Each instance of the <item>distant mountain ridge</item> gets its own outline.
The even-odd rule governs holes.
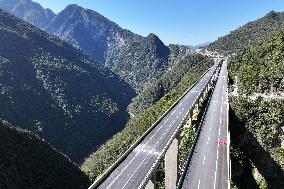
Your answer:
[[[44,9],[41,5],[30,0],[0,0],[0,8],[6,10],[12,14],[13,14],[32,24],[37,26],[42,29],[48,25],[56,15],[51,9]]]
[[[54,19],[46,26],[45,30],[58,36],[62,39],[76,45],[89,54],[96,60],[104,64],[106,57],[106,52],[109,46],[117,45],[122,42],[128,37],[128,40],[135,40],[142,37],[121,28],[115,23],[106,18],[98,13],[94,11],[89,9],[85,9],[75,4],[70,4],[66,8],[56,15]]]
[[[64,40],[76,46],[94,59],[103,64],[116,73],[127,82],[137,91],[141,91],[148,82],[155,78],[158,78],[167,67],[168,58],[170,54],[169,48],[163,44],[159,38],[153,34],[149,34],[149,36],[145,37],[135,34],[128,30],[122,28],[118,25],[93,10],[83,8],[74,4],[68,6],[58,14],[50,13],[49,17],[43,21],[39,19],[32,19],[32,16],[25,16],[32,12],[38,13],[35,15],[46,15],[49,9],[43,9],[40,5],[29,0],[13,0],[16,7],[6,0],[0,0],[0,8],[3,8],[13,14],[41,28],[50,33],[54,34]],[[19,7],[26,7],[23,9],[17,8]],[[41,16],[44,18],[47,16]]]
[[[94,11],[89,9],[85,9],[77,5],[73,4],[68,6],[56,16],[53,20],[45,29],[45,30],[58,36],[62,39],[76,45],[96,60],[106,65],[110,69],[119,75],[137,91],[141,90],[146,84],[150,80],[157,77],[164,71],[167,66],[167,61],[170,51],[156,35],[150,34],[145,38],[130,31],[122,28],[120,26]]]
[[[262,41],[277,31],[282,27],[284,27],[284,12],[279,12],[271,11],[265,15],[265,16],[254,21],[248,23],[231,32],[227,35],[221,37],[217,40],[206,47],[209,50],[214,51],[218,51],[224,53],[230,54],[239,52],[250,46],[254,45]]]
[[[131,100],[135,94],[129,85],[122,80],[115,74],[90,58],[72,46],[56,37],[40,30],[33,26],[9,14],[5,11],[0,10],[0,108],[1,106],[0,116],[14,125],[34,132],[46,140],[59,150],[65,153],[73,160],[78,163],[84,159],[87,155],[95,150],[101,144],[115,133],[121,130],[124,126],[128,118],[127,107]]]
[[[210,44],[212,42],[205,42],[200,44],[194,45],[188,45],[189,48],[194,51],[198,49],[199,48],[205,47],[206,46]]]

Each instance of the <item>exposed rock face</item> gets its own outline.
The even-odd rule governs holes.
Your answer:
[[[43,29],[45,27],[50,23],[55,16],[55,14],[52,10],[48,9],[44,9],[41,5],[30,0],[0,0],[0,7],[5,10],[30,23]]]

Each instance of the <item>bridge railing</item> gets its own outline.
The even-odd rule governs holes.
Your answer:
[[[188,156],[187,160],[185,164],[183,172],[181,176],[177,185],[177,189],[181,189],[186,176],[187,170],[191,162],[192,157],[196,146],[199,138],[201,129],[206,115],[208,110],[209,106],[213,93],[213,90],[210,95],[206,104],[206,106],[202,115],[201,121],[199,123],[198,128],[196,133],[197,133],[194,141],[191,147],[191,149]],[[215,81],[214,83],[214,87],[216,85]]]
[[[133,143],[129,149],[123,153],[121,157],[110,167],[87,189],[94,189],[104,181],[119,164],[140,144],[143,140],[161,121],[181,100],[199,81],[200,79],[199,79],[187,89],[179,98],[166,112],[162,114],[156,122],[152,124],[152,126],[148,129],[145,132],[135,143]],[[209,71],[212,67],[210,67],[200,77],[201,78]],[[216,71],[220,64],[220,62],[219,62],[216,67],[214,71],[216,72]],[[149,179],[151,175],[149,175],[148,178],[143,179],[145,180]],[[174,139],[172,138],[170,139],[173,139],[169,141],[171,141]],[[213,76],[215,73],[211,75]],[[175,132],[175,136],[176,134],[177,132]],[[202,93],[199,94],[202,95]],[[178,131],[180,129],[176,130]]]

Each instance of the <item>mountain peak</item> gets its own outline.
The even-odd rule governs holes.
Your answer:
[[[71,10],[69,9],[74,10],[78,10],[76,9],[80,10],[84,10],[84,8],[76,4],[72,4],[68,5],[65,9],[66,10]]]
[[[274,19],[275,18],[278,16],[279,16],[280,13],[278,12],[276,12],[272,10],[266,14],[265,17],[268,18]]]
[[[148,33],[150,34],[146,37],[149,39],[156,40],[160,40],[157,35],[156,35],[153,33]]]
[[[42,29],[51,22],[51,20],[55,17],[55,13],[50,9],[45,9],[39,4],[30,0],[8,0],[10,1],[4,0],[0,0],[0,8],[1,8],[7,11],[12,14],[16,15],[17,17],[21,18],[26,21],[31,23],[32,24],[41,28]]]

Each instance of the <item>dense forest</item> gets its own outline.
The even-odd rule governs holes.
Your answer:
[[[206,47],[208,50],[215,51],[222,53],[230,54],[240,52],[249,46],[254,45],[260,42],[270,36],[280,28],[284,25],[284,13],[271,11],[266,15],[264,17],[248,23],[233,31],[231,33],[220,38]]]
[[[183,76],[177,84],[168,92],[162,97],[136,116],[130,119],[126,126],[122,131],[117,134],[103,145],[93,154],[85,161],[81,168],[93,181],[109,167],[140,137],[171,105],[206,71],[209,67],[213,65],[213,61],[205,58],[199,58],[200,62],[196,62],[196,63],[186,74],[182,74],[182,70],[176,70],[177,72],[180,71]],[[190,61],[192,59],[188,59],[188,61],[182,64],[186,64],[193,65]],[[179,77],[179,73],[174,76]],[[173,82],[175,80],[173,76]]]
[[[57,14],[30,0],[0,0],[0,7],[35,25],[33,26],[1,10],[0,11],[0,117],[7,121],[0,120],[0,188],[74,188],[85,188],[108,168],[200,77],[214,62],[207,57],[194,54],[185,46],[173,45],[166,46],[154,33],[143,37],[121,27],[93,10],[83,8],[77,5],[70,5]],[[232,175],[232,189],[249,188],[272,189],[284,188],[284,27],[284,13],[271,11],[264,17],[246,24],[208,45],[206,49],[230,55],[229,63],[230,93],[230,116]],[[195,122],[190,129],[181,131],[183,138],[179,147],[181,152],[179,174],[186,159],[188,151],[195,137],[195,128],[199,124]],[[157,175],[160,186],[164,186],[163,166],[162,162]],[[89,153],[93,153],[85,160],[80,170],[72,161],[80,164]],[[54,149],[51,145],[68,155],[71,159]],[[45,30],[59,37],[54,36],[36,28],[35,26]],[[12,127],[10,124],[24,129]]]
[[[54,149],[46,142],[42,140],[37,136],[30,132],[17,128],[12,127],[9,123],[0,119],[0,186],[1,189],[11,188],[32,189],[86,189],[90,184],[89,178],[66,156]]]
[[[65,153],[76,163],[80,163],[84,158],[115,133],[121,130],[125,125],[128,119],[127,107],[131,100],[135,94],[131,87],[112,72],[90,58],[74,47],[56,37],[49,34],[11,15],[4,11],[0,10],[0,105],[1,109],[0,116],[15,126],[30,130],[46,140],[59,150]]]
[[[186,75],[193,74],[195,67],[200,66],[199,64],[203,62],[209,62],[210,59],[201,55],[185,54],[184,56],[176,58],[174,63],[170,62],[171,66],[161,77],[149,83],[144,89],[141,93],[132,100],[133,102],[129,105],[129,109],[132,114],[138,114],[149,107],[157,101],[172,89],[177,86],[177,85]]]
[[[229,64],[229,72],[231,79],[231,91],[237,91],[237,93],[231,93],[230,102],[230,127],[232,138],[231,159],[232,157],[232,183],[235,188],[284,188],[284,132],[283,128],[284,118],[283,114],[284,110],[283,88],[284,78],[284,55],[284,32],[282,28],[281,30],[259,44],[244,50],[243,52],[231,58]],[[266,96],[260,96],[263,94],[269,94]]]
[[[38,27],[56,36],[80,49],[85,53],[101,64],[106,66],[121,77],[125,81],[136,91],[141,91],[147,83],[154,78],[158,78],[168,66],[168,58],[170,55],[170,49],[155,35],[151,33],[146,37],[141,36],[119,26],[119,25],[93,10],[84,8],[75,4],[68,5],[64,10],[56,14],[49,9],[45,9],[39,4],[30,0],[0,0],[0,8],[1,8]]]
[[[230,69],[231,74],[234,78],[236,83],[238,84],[238,88],[239,92],[243,94],[262,93],[276,93],[284,91],[284,49],[284,29],[282,29],[268,39],[262,42],[256,46],[248,48],[241,53],[237,56],[233,56],[231,60]]]
[[[108,50],[105,63],[108,68],[119,75],[137,91],[140,92],[151,80],[155,78],[159,78],[163,72],[167,69],[168,65],[168,59],[170,55],[170,50],[156,35],[151,33],[147,37],[132,41],[128,40],[122,44],[118,46],[112,48]]]

